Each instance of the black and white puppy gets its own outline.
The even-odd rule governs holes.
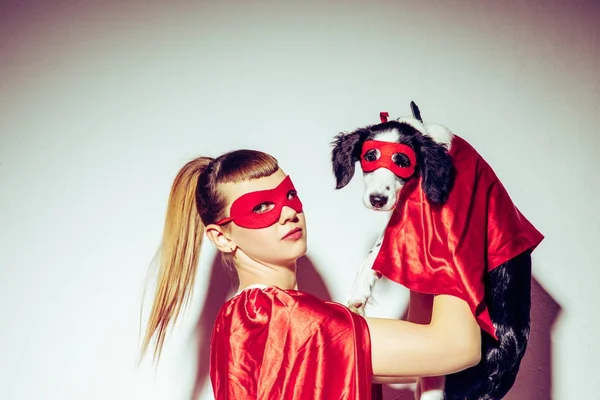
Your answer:
[[[405,145],[413,150],[392,155],[393,165],[363,173],[364,185],[363,202],[366,207],[374,210],[389,211],[394,209],[400,192],[408,180],[422,178],[422,189],[429,203],[443,206],[453,187],[455,172],[449,152],[454,136],[451,131],[439,124],[425,124],[414,101],[411,105],[413,115],[361,128],[349,133],[340,133],[334,138],[332,154],[332,166],[336,181],[336,190],[345,187],[355,175],[355,164],[364,160],[374,160],[381,156],[379,149],[364,150],[363,143],[373,140]],[[530,323],[531,251],[526,251],[484,274],[485,300],[498,337],[498,341],[486,334],[482,334],[482,358],[479,365],[446,377],[443,398],[448,399],[490,400],[503,398],[513,385],[529,339]],[[356,312],[363,314],[365,305],[369,302],[374,285],[381,277],[371,268],[383,239],[379,238],[357,275],[347,305]],[[403,176],[403,171],[410,171]]]
[[[424,125],[419,109],[415,103],[411,102],[413,117],[403,117],[387,122],[358,129],[351,133],[339,133],[333,142],[332,161],[333,169],[336,179],[336,190],[345,187],[355,175],[355,164],[360,161],[362,145],[366,141],[374,140],[407,145],[415,150],[416,162],[420,167],[416,172],[423,175],[422,185],[423,190],[430,202],[440,204],[446,201],[453,184],[455,172],[449,155],[453,134],[444,126],[436,124]],[[395,207],[398,195],[408,179],[416,179],[416,176],[405,178],[399,176],[387,168],[380,168],[370,172],[363,173],[364,184],[363,201],[365,207],[377,211],[390,211]],[[358,272],[347,304],[354,312],[364,315],[365,308],[371,297],[374,285],[381,278],[371,267],[377,255],[384,236],[379,236]],[[395,164],[402,168],[410,167],[410,160],[405,154],[399,153],[392,156]],[[365,159],[375,159],[381,156],[376,148],[365,153]]]

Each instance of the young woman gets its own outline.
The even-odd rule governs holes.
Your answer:
[[[160,267],[155,298],[142,345],[142,354],[146,353],[154,340],[154,356],[159,357],[168,327],[174,322],[190,293],[194,278],[202,241],[205,234],[223,255],[225,263],[236,270],[239,281],[238,294],[224,304],[216,320],[212,335],[210,375],[215,399],[275,399],[279,400],[318,399],[371,399],[371,382],[397,382],[419,376],[439,376],[459,371],[477,364],[480,358],[480,330],[466,303],[452,296],[436,296],[433,302],[433,316],[428,324],[417,324],[391,319],[362,318],[340,304],[323,301],[296,289],[296,260],[306,253],[307,228],[301,202],[291,180],[279,166],[275,158],[259,151],[237,150],[215,158],[201,157],[190,161],[178,173],[171,189],[160,255]]]

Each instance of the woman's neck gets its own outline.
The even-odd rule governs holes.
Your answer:
[[[238,292],[249,286],[254,285],[276,286],[281,289],[297,289],[296,270],[296,265],[294,264],[288,267],[282,266],[275,267],[273,266],[263,266],[266,268],[257,268],[256,266],[240,265],[236,266],[239,279],[239,283]]]

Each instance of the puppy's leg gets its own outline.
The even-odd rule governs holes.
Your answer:
[[[364,317],[365,307],[369,300],[374,286],[380,276],[376,271],[372,270],[372,266],[380,250],[383,239],[382,235],[372,248],[369,253],[358,272],[355,278],[349,298],[346,305],[354,312]]]
[[[417,384],[418,388],[415,399],[418,400],[444,400],[444,386],[445,378],[442,376],[438,377],[425,377],[419,378]]]
[[[429,324],[431,320],[433,301],[433,295],[420,293],[410,291],[410,298],[408,316],[408,321],[419,324]],[[415,395],[415,400],[442,400],[444,396],[444,390],[445,380],[444,376],[437,376],[435,377],[420,377],[417,381],[417,388]]]

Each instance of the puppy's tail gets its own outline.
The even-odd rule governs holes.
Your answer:
[[[513,386],[523,357],[525,353],[530,332],[531,284],[531,252],[527,251],[495,268],[485,277],[486,293],[486,302],[496,330],[498,341],[482,331],[482,361],[476,366],[446,377],[445,400],[493,400],[502,399]]]

